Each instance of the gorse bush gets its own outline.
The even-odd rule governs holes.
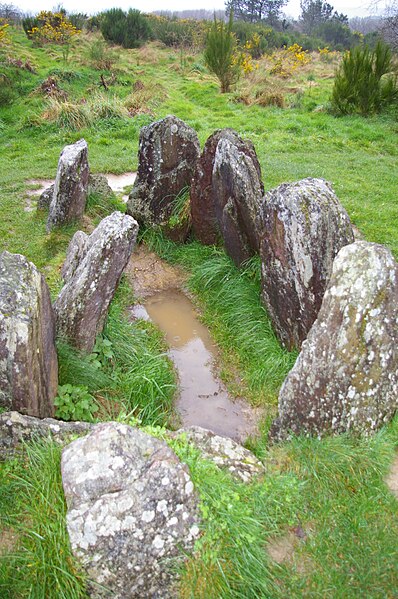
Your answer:
[[[237,43],[236,38],[232,30],[233,22],[233,14],[231,10],[229,21],[227,24],[214,18],[214,22],[210,30],[207,35],[204,56],[205,63],[209,70],[216,75],[220,82],[222,93],[229,92],[232,85],[238,81],[240,74],[240,63],[235,61],[235,56],[237,48]]]
[[[390,48],[382,42],[378,42],[374,50],[370,50],[368,46],[358,47],[345,54],[341,65],[336,74],[332,97],[332,109],[339,114],[352,114],[356,113],[367,115],[380,111],[385,107],[398,100],[398,91],[397,80],[391,72],[392,68],[392,56]]]
[[[127,13],[117,7],[104,12],[101,16],[100,25],[101,31],[105,39],[112,42],[120,45],[126,48],[134,48],[138,47],[147,41],[151,35],[151,29],[148,20],[137,10],[130,9]]]

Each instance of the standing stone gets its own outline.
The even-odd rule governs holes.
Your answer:
[[[224,129],[215,131],[208,139],[201,156],[197,163],[191,189],[191,202],[192,224],[195,235],[200,242],[209,245],[217,244],[223,237],[228,252],[238,265],[259,249],[255,231],[255,218],[264,189],[261,180],[261,171],[254,147],[250,141],[243,141],[233,129]],[[217,168],[214,167],[217,155]]]
[[[54,304],[58,334],[66,338],[78,348],[89,352],[94,345],[96,337],[102,330],[109,306],[118,285],[119,281],[133,250],[139,226],[132,217],[119,212],[115,212],[103,220],[89,237],[79,230],[72,239],[67,254],[67,258],[62,270],[63,277],[66,282]]]
[[[0,255],[0,407],[15,410],[22,413],[41,418],[52,416],[54,412],[53,400],[57,393],[58,377],[58,365],[55,344],[55,324],[49,291],[44,278],[34,265],[21,255],[5,252]]]
[[[88,150],[86,141],[82,139],[74,144],[65,146],[61,153],[54,187],[54,191],[49,210],[49,215],[47,223],[47,230],[48,232],[54,228],[68,224],[82,217],[85,209],[88,191],[89,168],[88,161]]]
[[[73,552],[82,565],[93,584],[89,590],[91,597],[119,599],[168,598],[176,597],[175,559],[191,551],[195,540],[199,534],[197,497],[186,465],[182,463],[164,441],[156,439],[137,429],[119,423],[104,423],[95,426],[89,435],[75,441],[64,449],[61,464],[63,484],[67,506],[67,527]],[[95,583],[105,587],[106,591],[98,587]]]
[[[236,135],[236,139],[221,138],[217,146],[214,161],[212,186],[216,214],[226,250],[238,267],[259,250],[259,241],[256,226],[256,220],[263,195],[260,167],[253,146],[245,142]]]
[[[133,216],[138,222],[149,226],[167,224],[172,212],[174,200],[183,189],[190,186],[196,162],[200,153],[200,147],[196,132],[182,121],[174,116],[169,116],[141,129],[138,158],[138,173],[127,204],[127,213]]]
[[[260,252],[262,264],[262,298],[272,321],[275,331],[281,342],[287,349],[300,348],[318,314],[324,293],[330,277],[334,258],[342,247],[353,242],[354,238],[351,224],[347,214],[334,193],[331,184],[321,179],[308,178],[294,183],[283,184],[265,194],[258,221],[258,228],[260,232]]]
[[[336,257],[330,282],[324,297],[318,317],[303,345],[302,350],[292,370],[286,378],[279,395],[279,416],[272,426],[271,437],[278,440],[288,437],[289,433],[322,435],[326,433],[340,433],[348,431],[369,434],[391,419],[398,406],[398,267],[389,250],[380,245],[359,241],[343,248]]]

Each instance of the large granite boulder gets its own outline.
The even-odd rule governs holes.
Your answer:
[[[84,435],[88,433],[94,425],[90,423],[77,421],[70,422],[66,422],[50,418],[41,419],[29,416],[23,415],[18,412],[12,411],[0,414],[0,460],[11,458],[17,454],[23,444],[35,439],[52,437],[55,441],[62,443],[66,441],[70,441],[78,435]]]
[[[303,345],[302,350],[292,370],[286,378],[279,395],[279,416],[271,428],[271,437],[279,440],[288,437],[290,433],[318,435],[350,431],[367,434],[372,432],[391,419],[398,406],[398,267],[389,250],[382,246],[362,241],[358,241],[341,249],[334,262],[332,275],[317,319]]]
[[[318,314],[324,293],[330,277],[334,258],[342,247],[353,242],[354,238],[351,224],[347,214],[334,193],[330,184],[324,180],[308,178],[294,183],[283,184],[265,194],[258,221],[258,229],[260,233],[260,252],[262,264],[262,298],[273,323],[274,329],[281,342],[287,349],[300,348]]]
[[[53,400],[57,393],[58,379],[58,365],[55,344],[55,324],[49,291],[44,278],[34,265],[21,255],[4,252],[0,256],[0,406],[41,418],[54,415]]]
[[[258,241],[256,231],[256,217],[264,190],[261,179],[261,170],[253,144],[249,141],[243,141],[233,129],[222,129],[214,132],[207,141],[201,156],[197,163],[191,188],[191,209],[193,230],[198,240],[205,244],[212,245],[223,239],[227,251],[238,265],[258,251]]]
[[[47,224],[47,232],[56,227],[63,226],[81,218],[83,216],[86,204],[88,189],[89,170],[88,159],[88,150],[86,141],[82,139],[74,144],[65,146],[60,155],[52,199],[49,208],[49,214]],[[44,200],[39,204],[44,207]]]
[[[139,226],[132,217],[115,211],[113,214],[103,219],[90,236],[80,231],[75,234],[70,244],[62,273],[66,283],[54,304],[58,334],[67,339],[78,348],[89,352],[94,345],[96,337],[102,330],[109,306],[134,247]]]
[[[116,599],[176,597],[174,561],[193,549],[194,540],[199,536],[197,497],[186,465],[182,463],[164,441],[158,440],[137,429],[118,423],[104,423],[95,426],[89,435],[75,441],[64,449],[62,457],[62,477],[67,507],[67,527],[73,551],[92,582],[90,596]],[[97,588],[96,583],[105,587],[107,591]]]
[[[196,132],[182,121],[174,116],[168,116],[141,129],[139,145],[138,162],[138,173],[127,204],[127,213],[133,216],[139,223],[150,226],[167,224],[173,212],[174,201],[183,189],[190,187],[195,165],[200,153],[200,147]]]

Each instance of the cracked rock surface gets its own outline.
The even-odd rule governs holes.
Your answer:
[[[262,265],[262,298],[272,321],[274,329],[281,342],[287,349],[300,348],[317,316],[332,270],[333,260],[342,247],[354,241],[352,227],[348,216],[332,189],[331,184],[322,179],[307,178],[297,182],[284,184],[266,193],[259,216],[260,246],[260,253]]]
[[[86,140],[82,139],[74,144],[65,146],[60,155],[53,193],[49,208],[49,214],[47,224],[47,230],[48,232],[55,228],[72,222],[82,217],[85,209],[88,191],[89,168],[88,161],[88,149]],[[40,206],[44,207],[45,197],[40,202]]]
[[[91,580],[90,596],[117,599],[175,597],[175,575],[170,566],[185,553],[191,551],[195,540],[199,535],[197,497],[186,465],[182,463],[164,441],[160,441],[137,429],[119,423],[105,423],[94,426],[89,435],[73,442],[63,450],[61,469],[65,495],[68,507],[67,526],[73,551]]]
[[[334,262],[332,276],[324,297],[318,317],[311,330],[296,363],[284,382],[279,395],[279,416],[272,426],[270,434],[276,440],[286,439],[291,433],[318,435],[351,431],[355,433],[370,434],[392,418],[398,407],[398,266],[389,250],[383,246],[363,241],[358,241],[341,249]]]
[[[140,133],[137,176],[127,204],[127,213],[133,216],[139,223],[151,226],[156,225],[166,224],[171,215],[174,199],[185,187],[190,187],[195,165],[200,153],[200,146],[196,132],[181,120],[174,116],[168,116],[162,119],[142,128]]]
[[[132,217],[119,212],[115,212],[102,220],[96,229],[89,236],[80,231],[76,232],[70,243],[62,273],[65,284],[54,304],[58,334],[66,338],[79,349],[89,352],[94,345],[96,337],[102,330],[109,306],[134,247],[139,226]]]
[[[57,393],[58,381],[58,364],[55,343],[55,321],[48,287],[43,276],[31,262],[24,256],[6,251],[0,254],[0,407],[43,418],[54,414],[53,400]]]

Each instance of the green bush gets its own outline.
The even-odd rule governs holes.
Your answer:
[[[332,109],[339,114],[351,114],[356,113],[367,115],[380,111],[385,107],[398,100],[398,94],[397,79],[391,74],[392,66],[392,56],[390,48],[382,42],[378,42],[373,52],[368,46],[356,47],[345,55],[336,75],[332,96]]]
[[[81,421],[94,422],[94,413],[99,409],[93,397],[88,391],[87,385],[81,387],[68,384],[59,386],[57,396],[54,400],[54,404],[56,407],[56,417],[66,421]]]
[[[207,35],[204,56],[205,63],[209,70],[216,75],[220,82],[222,93],[229,92],[232,85],[239,79],[240,73],[240,66],[239,62],[234,63],[234,56],[236,52],[237,46],[236,38],[232,30],[233,26],[233,14],[231,10],[228,25],[222,21],[218,21],[214,16],[214,22],[210,30]]]
[[[126,48],[134,48],[138,47],[147,41],[151,35],[151,29],[148,20],[137,10],[130,9],[127,13],[118,8],[114,8],[105,12],[101,15],[100,28],[105,39],[114,43],[119,44]]]

